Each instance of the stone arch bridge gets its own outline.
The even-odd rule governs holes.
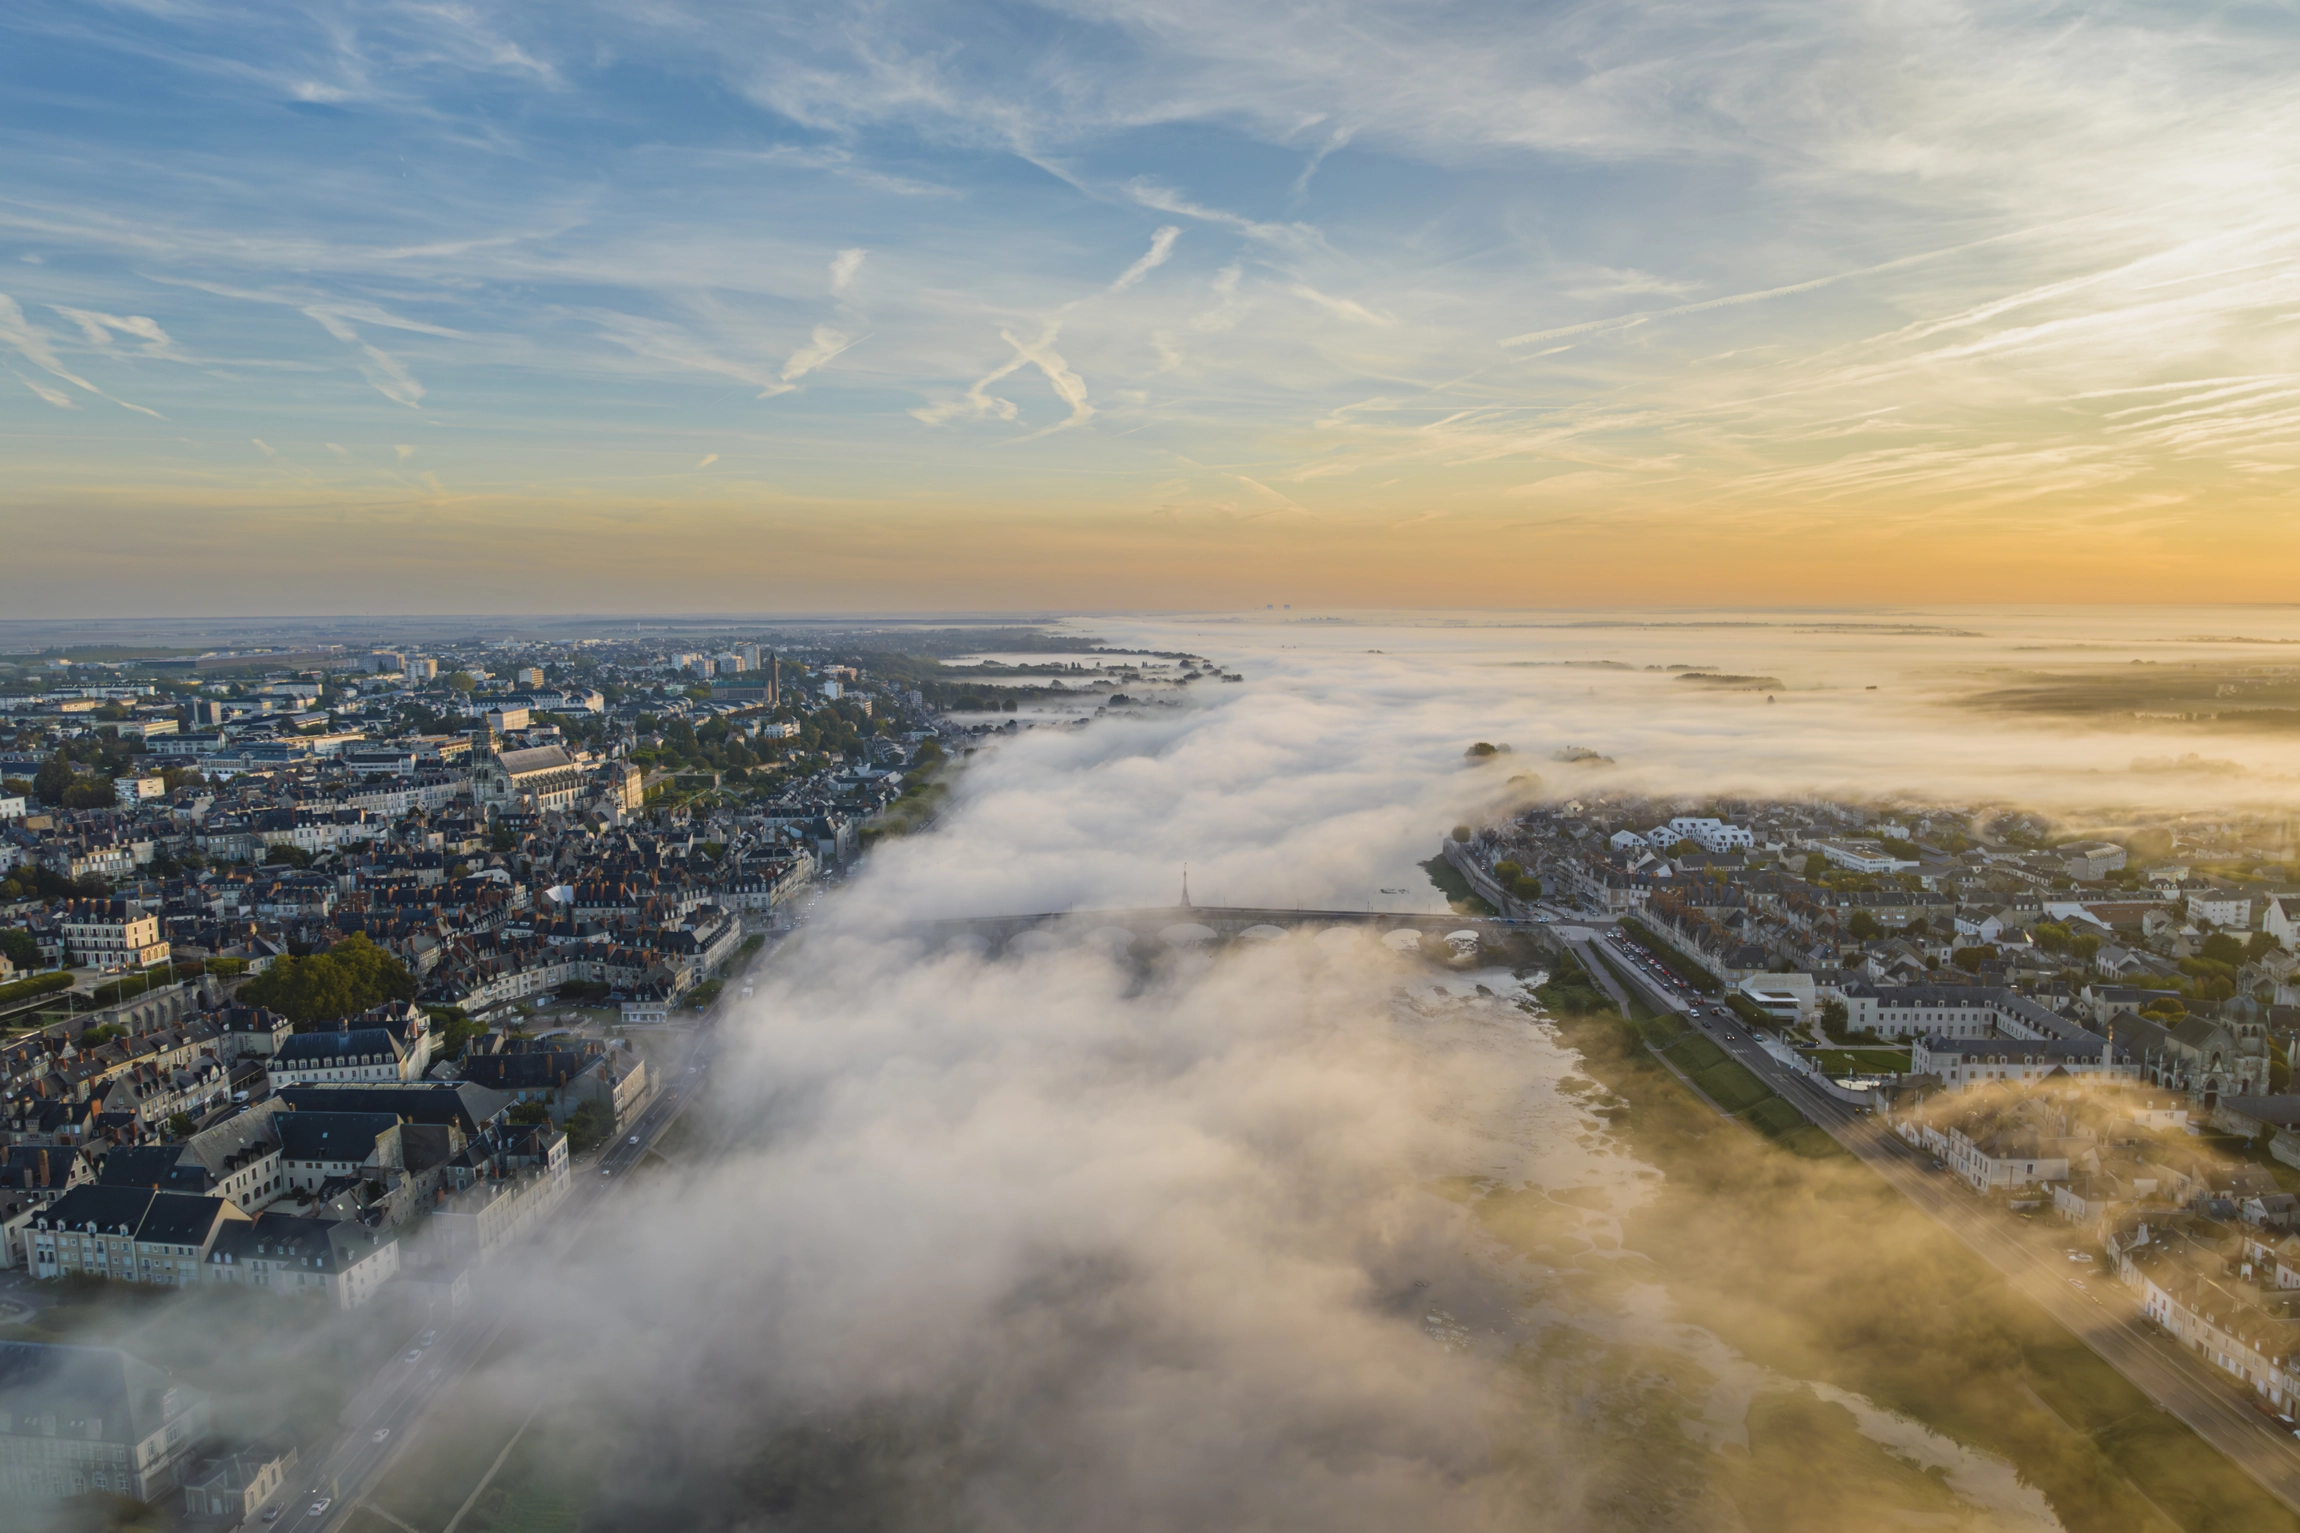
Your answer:
[[[1533,922],[1505,918],[1399,912],[1192,906],[1138,909],[1096,909],[954,918],[913,923],[907,929],[931,941],[971,940],[997,952],[1025,933],[1040,932],[1056,938],[1090,937],[1102,931],[1124,931],[1138,941],[1161,941],[1174,946],[1217,945],[1300,929],[1362,929],[1381,938],[1402,930],[1441,940],[1459,933],[1475,933],[1482,946],[1520,932],[1547,936],[1545,928]]]

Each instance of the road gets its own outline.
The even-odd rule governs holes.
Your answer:
[[[1681,1015],[1972,1250],[2152,1400],[2194,1430],[2290,1509],[2300,1513],[2300,1445],[2286,1426],[2254,1404],[2251,1392],[2192,1355],[2144,1317],[2128,1290],[2100,1266],[2070,1263],[2064,1247],[2053,1246],[2014,1223],[1864,1111],[1834,1098],[1768,1054],[1734,1013],[1705,1002],[1664,971],[1658,976],[1628,955],[1637,946],[1617,929],[1598,939],[1614,957],[1615,974],[1655,1008]]]
[[[324,1533],[339,1526],[406,1445],[423,1412],[459,1382],[495,1342],[517,1311],[490,1307],[481,1299],[468,1313],[439,1323],[430,1346],[419,1348],[420,1327],[401,1342],[393,1357],[351,1402],[342,1438],[324,1453],[304,1460],[274,1500],[281,1509],[271,1527],[282,1533]],[[546,1260],[562,1256],[577,1244],[619,1186],[707,1082],[718,1044],[715,1034],[706,1024],[688,1036],[686,1051],[665,1058],[665,1075],[648,1106],[599,1155],[574,1167],[572,1190],[536,1244]]]

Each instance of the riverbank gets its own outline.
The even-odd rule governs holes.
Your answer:
[[[1656,1189],[1621,1216],[1621,1245],[1641,1262],[1582,1263],[1565,1280],[1590,1301],[1640,1302],[1630,1289],[1658,1280],[1676,1312],[1774,1376],[1853,1392],[1953,1440],[2006,1459],[2072,1533],[2122,1533],[2142,1529],[2213,1533],[2300,1528],[2300,1521],[2124,1380],[1850,1157],[1794,1131],[1771,1143],[1761,1130],[1719,1117],[1647,1050],[1658,1021],[1589,1010],[1552,1012],[1562,1038],[1582,1055],[1585,1073],[1629,1107],[1608,1117],[1623,1148],[1664,1175]],[[1854,1442],[1845,1408],[1808,1394],[1784,1405],[1776,1388],[1745,1411],[1723,1466],[1696,1464],[1705,1493],[1729,1498],[1748,1527],[1827,1530],[1938,1513],[1897,1470],[1907,1459]],[[1743,1473],[1766,1457],[1767,1434],[1786,1419],[1809,1435],[1825,1422],[1810,1469],[1783,1475]],[[1487,1228],[1518,1247],[1510,1195],[1492,1192],[1477,1207]],[[1704,1412],[1698,1381],[1678,1386],[1689,1416]]]

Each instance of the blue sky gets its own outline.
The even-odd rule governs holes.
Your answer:
[[[1292,581],[1305,597],[1411,601],[1457,599],[1693,596],[1724,567],[1838,581],[1879,565],[1953,571],[1995,545],[2019,568],[2140,595],[2200,539],[2281,540],[2300,464],[2294,20],[2284,7],[2012,5],[969,4],[147,4],[18,4],[0,15],[0,502],[22,514],[17,605],[149,602],[183,571],[326,579],[347,535],[380,549],[372,600],[421,606],[441,578],[522,605],[654,605],[704,595],[657,544],[713,545],[711,605],[1212,604]]]

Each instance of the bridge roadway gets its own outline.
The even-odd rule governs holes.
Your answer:
[[[2098,1265],[2072,1265],[2064,1246],[2015,1223],[1865,1112],[1840,1102],[1776,1060],[1750,1038],[1748,1028],[1730,1011],[1686,997],[1623,955],[1628,941],[1616,930],[1599,940],[1573,944],[1580,955],[1603,952],[1616,985],[1627,984],[1645,1003],[1691,1023],[2006,1278],[2161,1408],[2189,1426],[2287,1507],[2300,1513],[2300,1441],[2248,1391],[2191,1353],[2148,1320],[2121,1283]]]
[[[1542,929],[1537,922],[1502,918],[1392,911],[1183,906],[1142,909],[1090,909],[918,921],[909,929],[928,935],[976,934],[998,944],[1027,931],[1060,926],[1086,932],[1107,928],[1125,929],[1138,937],[1155,938],[1179,925],[1199,925],[1213,931],[1219,938],[1233,938],[1255,927],[1366,926],[1383,933],[1404,928],[1441,936],[1466,929],[1484,934]]]

